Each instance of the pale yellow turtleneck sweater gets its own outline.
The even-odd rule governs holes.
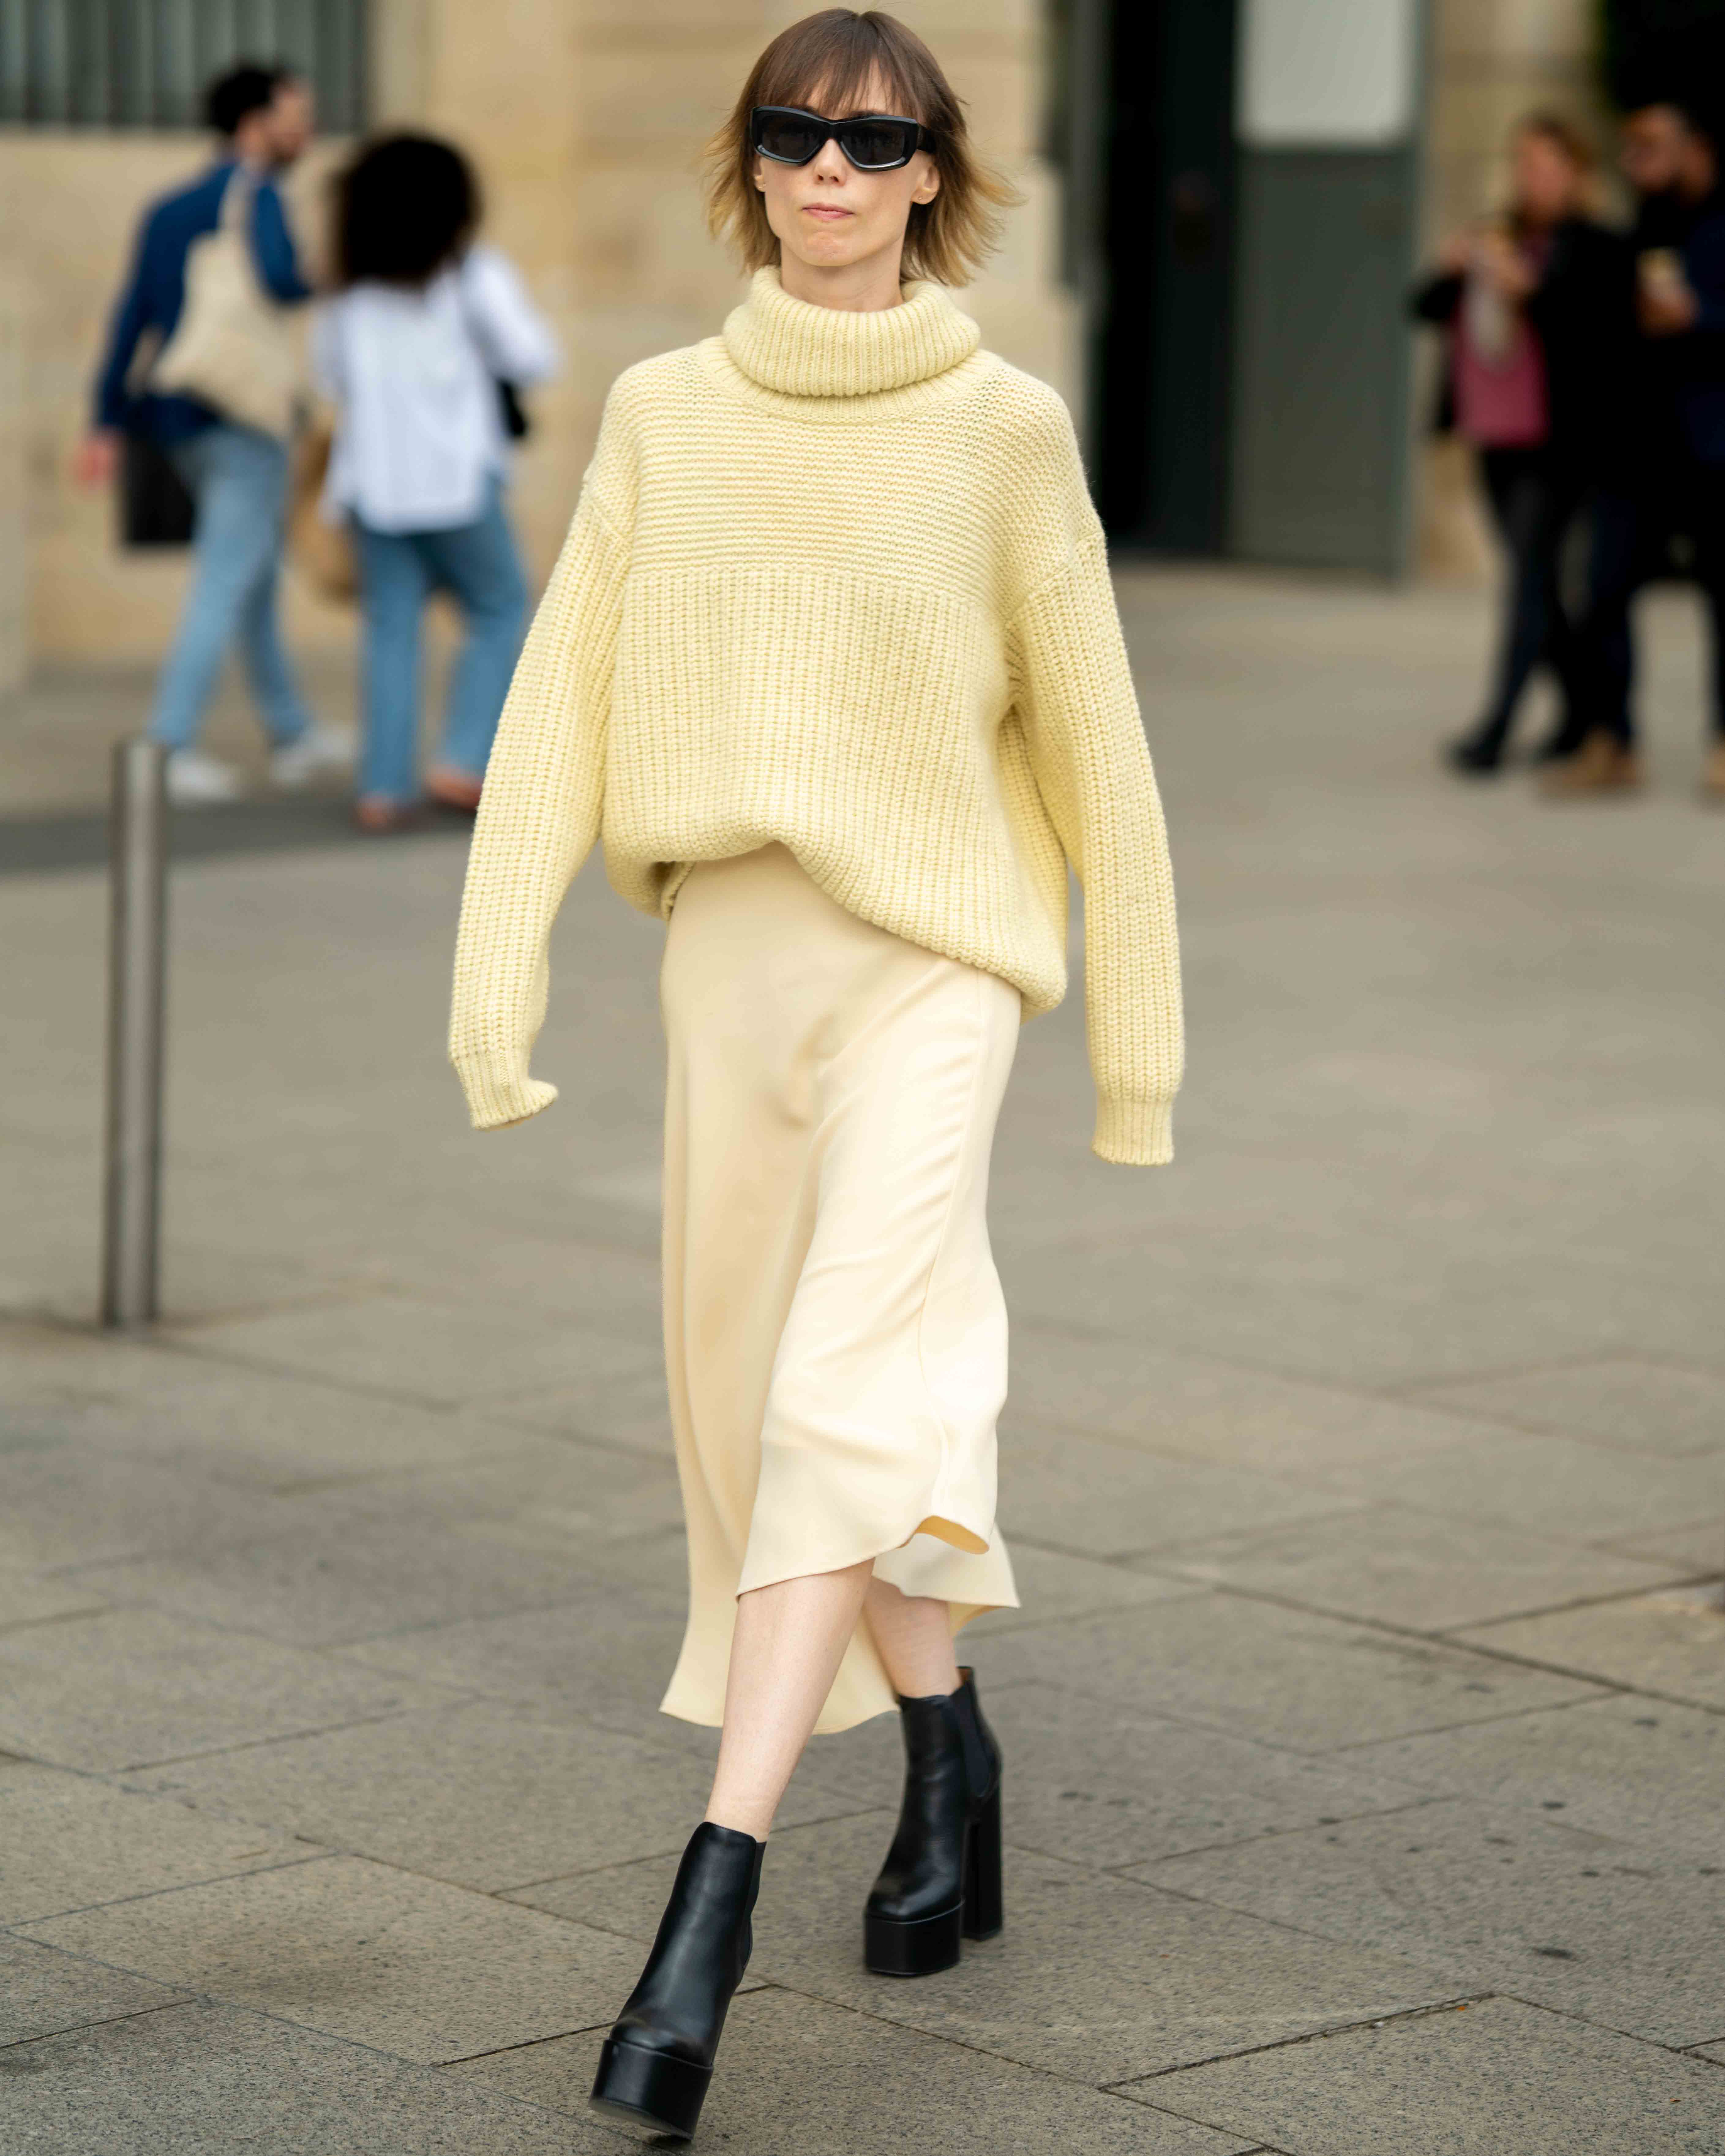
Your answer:
[[[913,287],[897,309],[855,314],[796,301],[765,269],[718,336],[632,367],[614,382],[569,534],[522,653],[488,768],[467,877],[456,960],[450,1049],[478,1128],[524,1120],[557,1096],[528,1067],[547,1000],[547,937],[568,884],[598,839],[614,888],[638,907],[666,916],[688,866],[781,841],[840,906],[903,938],[1008,979],[1034,1015],[1064,995],[1068,860],[1084,886],[1089,1047],[1099,1101],[1094,1147],[1106,1160],[1153,1165],[1171,1157],[1170,1111],[1183,1062],[1173,893],[1162,819],[1096,520],[1065,408],[1053,391],[978,348],[978,327],[936,286]]]

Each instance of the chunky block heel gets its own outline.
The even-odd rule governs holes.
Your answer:
[[[607,2039],[588,2107],[598,2114],[660,2134],[686,2140],[693,2137],[711,2077],[711,2067],[637,2045]]]
[[[594,2112],[652,2133],[687,2141],[696,2131],[728,2008],[752,1952],[752,1914],[758,1889],[764,1844],[734,1830],[705,1821],[687,1845],[644,1971],[603,2046],[589,2102]]]
[[[904,1797],[893,1844],[865,1909],[865,1962],[870,1973],[911,1978],[938,1974],[959,1962],[963,1938],[992,1938],[1003,1929],[1003,1862],[1000,1808],[1001,1755],[978,1705],[973,1672],[965,1668],[955,1693],[899,1700],[907,1758]]]
[[[1000,1793],[999,1783],[980,1808],[967,1836],[963,1921],[963,1937],[979,1941],[996,1937],[1004,1928],[1003,1859]]]

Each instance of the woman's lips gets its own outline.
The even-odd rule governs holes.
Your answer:
[[[848,217],[854,213],[846,209],[828,205],[809,205],[804,208],[803,213],[823,221],[834,221]]]

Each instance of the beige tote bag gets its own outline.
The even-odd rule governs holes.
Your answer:
[[[361,588],[357,556],[349,522],[331,523],[322,515],[322,495],[333,445],[332,432],[327,423],[320,419],[302,434],[296,446],[292,474],[286,543],[290,561],[314,590],[326,599],[348,603],[357,598]]]
[[[300,388],[299,356],[287,309],[264,288],[254,264],[249,234],[254,185],[249,175],[237,167],[223,192],[218,228],[192,244],[187,261],[185,300],[179,321],[150,372],[152,390],[189,394],[217,410],[223,418],[285,439],[292,428]]]

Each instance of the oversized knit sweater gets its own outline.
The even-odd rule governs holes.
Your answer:
[[[614,384],[567,538],[523,650],[489,763],[470,863],[457,951],[450,1049],[478,1128],[531,1116],[557,1096],[528,1067],[547,1003],[549,932],[567,888],[597,839],[614,890],[637,906],[666,916],[689,867],[780,841],[839,905],[896,935],[1016,984],[1031,1016],[1065,993],[1068,860],[1083,885],[1089,1048],[1099,1104],[1093,1147],[1107,1160],[1152,1165],[1171,1158],[1170,1106],[1182,1070],[1182,1027],[1173,890],[1163,822],[1095,516],[1065,407],[1052,390],[978,348],[978,330],[937,286],[913,286],[896,309],[855,314],[798,302],[764,269],[719,336],[631,367]]]

